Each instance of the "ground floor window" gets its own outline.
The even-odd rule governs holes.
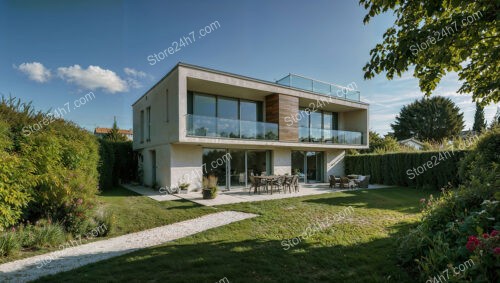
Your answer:
[[[322,152],[296,151],[292,151],[292,173],[299,175],[299,182],[309,183],[314,182],[324,182],[323,174],[324,168],[324,153]]]
[[[248,187],[250,183],[250,176],[266,174],[268,175],[272,174],[271,151],[267,150],[220,149],[213,149],[205,148],[203,151],[203,155],[202,162],[206,168],[204,171],[204,175],[214,175],[218,177],[218,181],[219,187],[227,188],[242,187]],[[224,163],[220,161],[224,159]]]

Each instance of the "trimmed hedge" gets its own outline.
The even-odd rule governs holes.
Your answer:
[[[99,150],[101,158],[99,166],[99,171],[100,175],[99,184],[101,190],[111,189],[112,187],[117,185],[121,182],[129,182],[137,179],[137,156],[134,152],[132,146],[132,142],[128,141],[122,142],[117,142],[105,140],[99,140],[100,147]]]
[[[345,159],[345,168],[346,174],[353,174],[370,175],[370,182],[379,184],[405,186],[413,186],[421,188],[431,188],[438,189],[450,183],[456,186],[459,182],[458,171],[458,162],[464,156],[467,151],[463,150],[454,150],[456,151],[411,152],[380,154],[348,155]]]

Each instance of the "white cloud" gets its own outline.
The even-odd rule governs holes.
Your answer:
[[[104,69],[98,66],[94,66],[90,65],[87,69],[83,69],[78,65],[67,67],[58,67],[58,73],[59,77],[68,82],[73,83],[86,89],[95,90],[99,88],[111,93],[124,92],[128,90],[128,85],[126,81],[122,79],[114,72],[110,70]]]
[[[141,88],[143,85],[137,80],[129,77],[127,78],[126,78],[128,86],[132,88]]]
[[[135,69],[126,67],[125,69],[124,67],[124,71],[126,75],[139,78],[144,78],[148,75],[145,72],[136,70]]]
[[[17,66],[14,65],[13,67],[26,74],[31,80],[36,81],[42,83],[46,82],[51,78],[51,74],[50,70],[46,68],[41,63],[37,62],[33,62],[31,63],[22,63],[21,65]]]

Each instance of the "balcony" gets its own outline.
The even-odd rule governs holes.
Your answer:
[[[361,132],[346,131],[338,130],[329,130],[325,129],[313,128],[299,127],[299,142],[327,143],[336,144],[361,145],[363,141]]]
[[[187,136],[202,137],[227,138],[238,139],[269,140],[273,141],[278,140],[279,135],[278,132],[278,124],[272,123],[261,122],[219,118],[215,117],[203,116],[189,114],[186,115],[187,129]]]
[[[317,93],[334,97],[349,100],[356,101],[360,101],[360,92],[346,87],[342,87],[334,84],[328,83],[323,82],[316,80],[293,74],[290,74],[275,83],[296,88],[314,92]]]

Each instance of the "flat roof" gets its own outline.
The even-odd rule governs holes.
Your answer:
[[[133,106],[153,89],[167,77],[176,69],[180,66],[204,71],[219,74],[233,77],[252,81],[269,85],[298,91],[310,93],[315,95],[328,96],[330,95],[327,95],[299,88],[284,85],[273,82],[241,75],[223,71],[217,70],[196,65],[194,65],[182,62],[178,62],[171,70],[156,83],[141,96],[131,105]],[[337,99],[360,104],[369,105],[369,104],[361,101],[357,101],[336,97]]]

